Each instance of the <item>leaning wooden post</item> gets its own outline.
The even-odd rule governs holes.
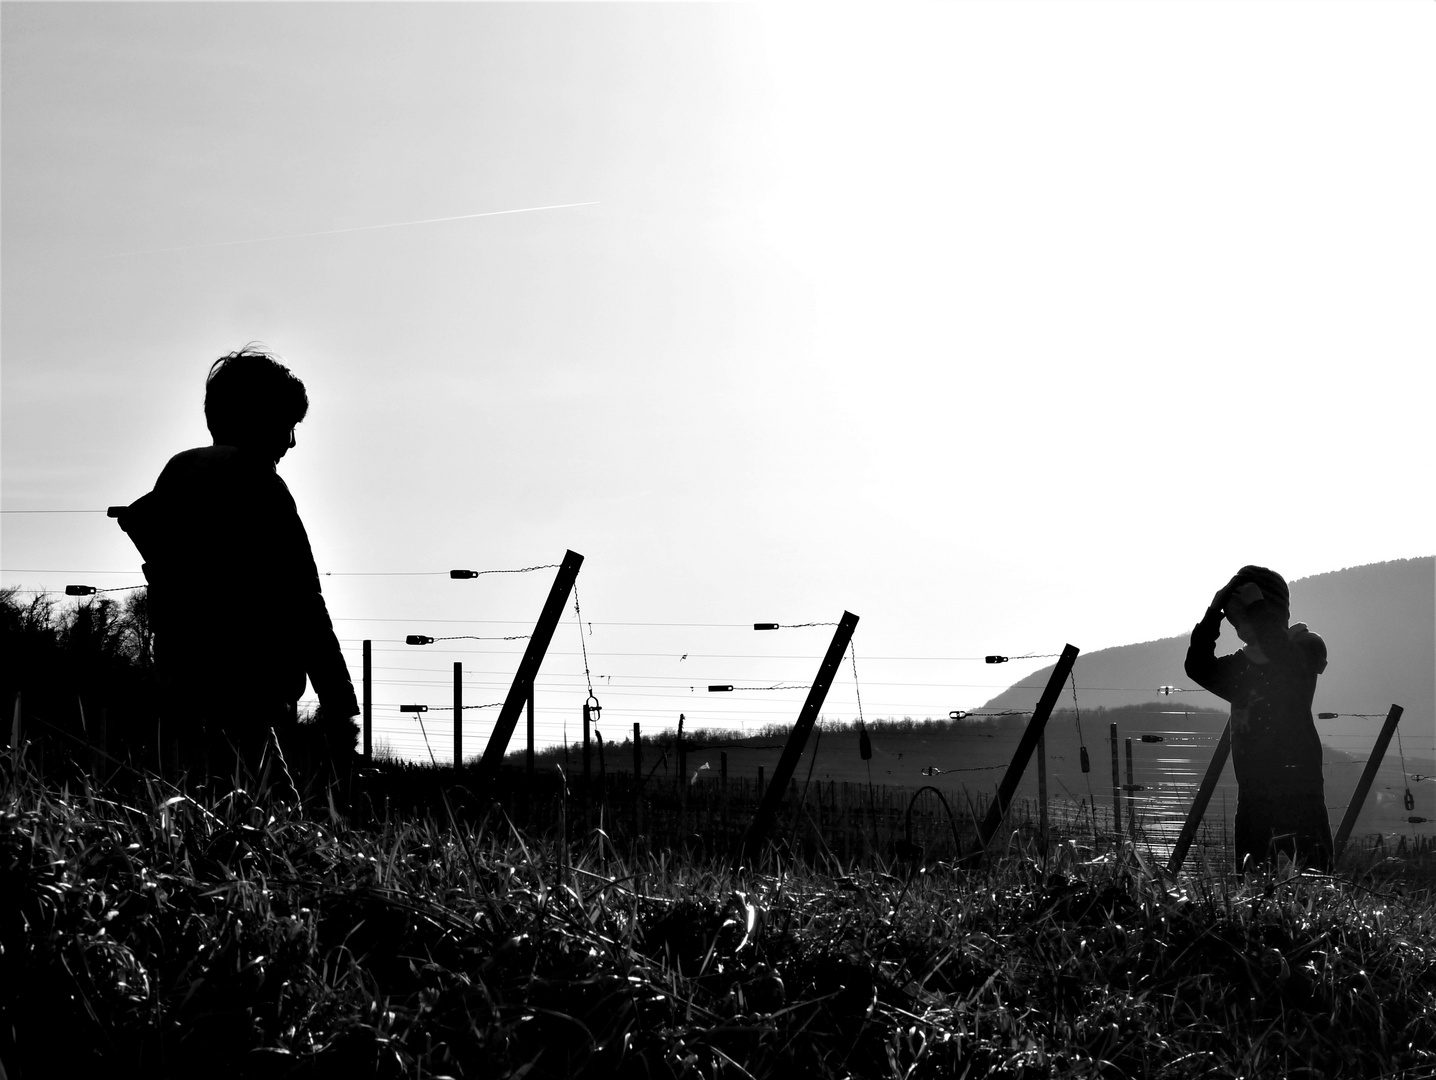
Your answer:
[[[970,862],[980,858],[996,833],[1009,808],[1021,777],[1045,729],[1045,725],[1070,674],[1079,652],[1076,646],[1066,643],[1010,763],[1005,775],[983,821],[978,824],[978,846],[963,862]]]
[[[1392,704],[1374,745],[1372,752],[1343,817],[1334,840],[1334,850],[1333,865],[1339,860],[1347,843],[1397,724],[1403,712],[1402,706]]]
[[[366,763],[372,762],[372,640],[364,639],[362,645],[362,723],[363,757]]]
[[[1168,873],[1174,876],[1179,872],[1228,758],[1230,747],[1231,726],[1229,720],[1221,734],[1217,746],[1168,862]]]
[[[634,832],[635,840],[642,832],[643,825],[642,802],[642,754],[640,724],[636,721],[633,725],[633,764]]]
[[[778,807],[797,766],[807,739],[845,654],[859,617],[845,610],[776,767],[771,781],[762,792],[758,807],[735,856],[734,868],[755,857],[776,817]]]
[[[453,662],[453,705],[454,719],[453,746],[454,768],[458,771],[462,766],[462,722],[463,714],[462,691],[462,662]]]
[[[478,783],[490,788],[496,780],[520,712],[533,690],[536,676],[583,561],[583,556],[570,550],[566,552],[498,716],[478,769]]]
[[[1114,834],[1116,842],[1120,845],[1122,829],[1122,795],[1119,765],[1118,732],[1116,723],[1110,723],[1110,740],[1113,802],[1114,808]]]
[[[21,693],[17,691],[14,699],[12,727],[10,744],[12,757],[19,755],[22,737],[22,700]]]

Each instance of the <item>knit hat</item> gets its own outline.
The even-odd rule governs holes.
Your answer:
[[[1243,584],[1253,583],[1261,590],[1263,597],[1289,617],[1290,613],[1290,595],[1289,588],[1284,578],[1274,571],[1261,566],[1247,565],[1239,570],[1233,580],[1233,586],[1238,587]]]

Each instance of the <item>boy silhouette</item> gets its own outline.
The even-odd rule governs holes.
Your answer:
[[[169,460],[151,491],[119,514],[119,522],[143,555],[166,727],[183,768],[226,778],[239,766],[255,774],[276,735],[282,745],[297,746],[296,703],[310,681],[320,699],[317,751],[343,777],[354,749],[359,704],[327,610],[309,541],[292,496],[275,466],[295,442],[295,427],[307,413],[308,399],[302,382],[270,353],[250,346],[215,361],[207,377],[204,410],[213,445],[183,451]]]
[[[1213,598],[1207,612],[1192,632],[1184,669],[1191,679],[1231,704],[1231,754],[1239,788],[1234,834],[1238,870],[1272,863],[1279,853],[1314,869],[1329,872],[1332,865],[1332,841],[1324,794],[1321,746],[1311,711],[1317,678],[1327,667],[1326,643],[1302,623],[1290,625],[1289,589],[1283,577],[1266,567],[1244,566]],[[1239,652],[1217,658],[1214,654],[1223,616],[1231,622],[1244,645]]]

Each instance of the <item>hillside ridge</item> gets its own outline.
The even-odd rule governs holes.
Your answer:
[[[1316,711],[1356,714],[1384,713],[1393,702],[1403,707],[1402,731],[1428,755],[1432,749],[1436,708],[1436,555],[1355,566],[1291,581],[1293,621],[1305,622],[1326,640],[1331,660],[1318,685]],[[1190,628],[1170,637],[1102,649],[1079,655],[1072,674],[1083,707],[1136,705],[1161,700],[1206,707],[1223,707],[1221,700],[1194,685],[1185,677],[1184,664]],[[1052,671],[1050,665],[1026,677],[981,705],[981,710],[1031,709]],[[1370,741],[1374,720],[1344,718],[1318,723],[1323,739],[1344,749],[1354,749],[1356,740]],[[1228,626],[1218,643],[1219,655],[1241,647]],[[1158,691],[1161,686],[1177,687],[1177,692],[1164,696]]]

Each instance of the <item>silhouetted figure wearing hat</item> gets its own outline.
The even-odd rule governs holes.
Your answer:
[[[276,464],[295,443],[294,429],[308,411],[304,384],[269,353],[248,348],[216,360],[207,377],[204,410],[214,444],[177,453],[166,465],[152,490],[121,513],[118,520],[144,557],[157,667],[164,692],[163,716],[183,769],[226,778],[239,766],[252,775],[283,764],[274,741],[305,758],[327,759],[331,775],[347,780],[357,727],[353,719],[359,710],[350,676],[327,611],[309,541],[288,488],[276,471]],[[319,725],[308,725],[302,740],[295,721],[296,706],[308,679],[320,699]]]
[[[1324,794],[1321,746],[1311,711],[1317,680],[1328,664],[1325,642],[1301,623],[1289,625],[1289,588],[1281,575],[1263,567],[1245,566],[1217,593],[1202,620],[1194,628],[1184,666],[1189,678],[1231,703],[1231,755],[1239,787],[1235,830],[1236,864],[1239,870],[1270,863],[1281,853],[1306,866],[1326,872],[1331,870],[1333,846]],[[1245,646],[1236,653],[1216,658],[1215,647],[1224,614]]]

